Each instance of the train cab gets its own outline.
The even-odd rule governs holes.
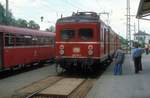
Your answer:
[[[111,54],[115,51],[111,50],[112,42],[110,42],[114,40],[112,36],[112,38],[110,38],[111,34],[113,37],[113,35],[110,31],[108,26],[105,23],[101,21],[98,14],[94,12],[76,12],[78,13],[73,13],[73,15],[68,17],[64,17],[57,20],[56,27],[56,58],[57,64],[58,64],[65,69],[69,70],[73,68],[71,67],[79,67],[82,69],[89,69],[91,70],[94,65],[96,65],[105,60],[108,59],[110,53]]]

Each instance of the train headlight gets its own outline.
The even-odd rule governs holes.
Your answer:
[[[88,55],[93,55],[93,50],[88,50]]]
[[[94,49],[93,48],[93,45],[89,45],[88,48],[90,50]]]
[[[64,54],[64,50],[61,49],[59,52],[61,56],[62,55]]]
[[[63,50],[61,49],[64,49],[64,45],[60,45],[59,48],[59,49]]]

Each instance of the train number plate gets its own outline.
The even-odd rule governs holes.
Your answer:
[[[79,53],[80,52],[80,48],[76,47],[74,48],[73,49],[73,53]]]

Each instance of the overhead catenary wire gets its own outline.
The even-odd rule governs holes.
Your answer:
[[[74,3],[68,1],[70,0],[66,0],[66,3],[70,5],[76,9],[77,9],[81,11],[85,11],[82,6],[82,8],[81,8]],[[77,3],[77,2],[76,1],[76,3]]]
[[[100,5],[98,0],[95,0],[97,5],[100,10],[101,10],[101,6],[100,8],[101,5]]]

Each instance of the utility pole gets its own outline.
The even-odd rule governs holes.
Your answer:
[[[134,21],[134,33],[136,33],[136,23]]]
[[[130,29],[131,24],[130,23],[131,19],[130,10],[130,0],[127,0],[127,18],[126,31],[126,39],[129,43],[127,46],[129,45],[130,52],[131,54],[131,27]],[[128,51],[128,50],[127,49],[127,51]]]
[[[138,18],[138,33],[140,29],[140,20]]]
[[[134,21],[134,35],[136,33],[136,25]],[[134,36],[134,40],[136,40],[135,36]]]
[[[6,1],[6,13],[5,11],[6,19],[6,25],[8,25],[8,18],[7,20],[8,16],[9,5],[9,1],[7,0]]]

